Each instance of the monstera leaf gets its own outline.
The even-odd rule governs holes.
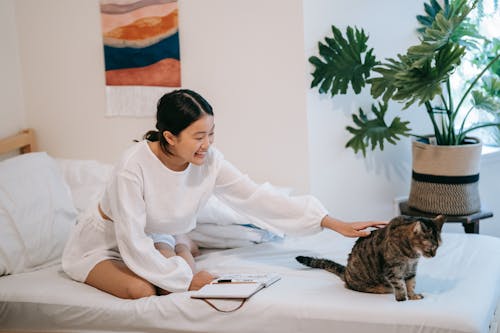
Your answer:
[[[465,42],[464,35],[477,34],[477,31],[470,31],[471,27],[466,28],[466,19],[472,8],[468,6],[466,0],[457,0],[447,7],[447,10],[436,13],[432,21],[431,25],[426,27],[424,31],[421,33],[422,41],[417,45],[410,47],[407,52],[409,58],[412,59],[414,67],[424,66],[427,62],[432,60],[435,56],[436,52],[442,52],[442,48],[454,49],[458,49],[459,44],[464,50]]]
[[[472,103],[476,108],[495,114],[499,114],[500,116],[500,102],[499,100],[494,98],[493,96],[484,94],[484,92],[478,90],[474,90],[473,92],[472,90]]]
[[[372,150],[378,146],[382,151],[384,148],[384,142],[386,141],[392,144],[396,144],[396,141],[400,140],[400,136],[410,136],[408,125],[409,121],[402,121],[399,117],[395,117],[389,127],[384,120],[387,109],[387,103],[378,103],[379,110],[375,105],[372,105],[372,111],[375,116],[375,119],[369,119],[361,108],[359,110],[359,116],[353,113],[352,118],[354,123],[359,127],[355,128],[348,125],[347,130],[354,136],[346,143],[346,147],[349,147],[353,149],[355,153],[362,150],[363,156],[366,156],[366,148],[370,146]]]
[[[441,11],[445,12],[448,17],[449,10],[449,0],[445,0],[443,8],[436,0],[431,0],[430,3],[424,3],[424,8],[426,15],[417,15],[417,21],[423,26],[417,29],[419,33],[423,33],[427,27],[431,27],[436,15]]]
[[[437,96],[442,94],[442,83],[447,80],[449,76],[460,63],[462,55],[465,51],[464,48],[456,44],[446,44],[443,48],[434,54],[432,58],[423,57],[425,61],[406,55],[398,55],[398,59],[387,59],[387,62],[382,65],[376,67],[372,70],[383,76],[371,78],[367,80],[371,85],[371,93],[374,98],[382,97],[386,103],[389,99],[406,103],[404,107],[405,109],[417,101],[420,104],[433,99]],[[419,62],[418,66],[415,62]]]
[[[375,56],[372,54],[373,49],[367,50],[367,43],[368,37],[362,29],[348,27],[346,31],[347,40],[336,26],[332,26],[333,38],[325,37],[325,43],[319,42],[319,53],[320,57],[313,56],[309,58],[309,62],[315,66],[311,87],[319,86],[320,93],[327,93],[329,90],[332,96],[340,93],[345,95],[350,84],[357,95],[365,85],[371,70],[377,63]]]
[[[477,24],[468,20],[467,16],[472,9],[477,5],[474,1],[471,6],[467,5],[466,0],[456,0],[450,5],[449,1],[445,0],[442,7],[436,0],[431,0],[430,3],[424,3],[425,11],[427,15],[417,15],[417,20],[422,26],[416,30],[420,33],[424,40],[429,37],[426,34],[430,35],[435,40],[443,37],[448,38],[453,42],[469,48],[479,48],[474,38],[483,38],[479,32]],[[437,25],[436,21],[442,21]],[[467,36],[472,38],[463,38]],[[425,31],[429,28],[428,32]]]

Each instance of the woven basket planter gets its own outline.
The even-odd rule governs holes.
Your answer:
[[[477,138],[468,138],[466,144],[458,146],[445,146],[430,144],[424,139],[417,139],[412,141],[412,177],[408,205],[412,208],[428,213],[451,215],[468,215],[479,211],[481,207],[478,187],[479,183],[479,172],[482,144]]]

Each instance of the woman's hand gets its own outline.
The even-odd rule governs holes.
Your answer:
[[[209,283],[217,277],[214,276],[206,271],[200,271],[196,273],[195,273],[192,280],[188,290],[198,290],[204,286],[205,285]]]
[[[370,231],[365,229],[372,227],[383,227],[389,222],[381,221],[352,222],[349,223],[338,220],[326,215],[321,222],[321,226],[335,231],[347,237],[365,237],[370,235]]]

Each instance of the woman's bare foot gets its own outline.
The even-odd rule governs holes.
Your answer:
[[[216,278],[211,273],[202,270],[194,274],[193,278],[188,290],[198,290],[205,285],[211,282],[211,281]]]
[[[201,253],[197,244],[193,241],[185,234],[175,235],[174,237],[176,241],[176,245],[181,244],[183,244],[188,247],[193,257],[199,256]]]

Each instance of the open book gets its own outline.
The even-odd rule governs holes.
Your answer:
[[[262,289],[269,286],[280,279],[279,275],[272,273],[268,273],[266,274],[226,274],[219,277],[192,294],[191,295],[192,298],[226,299],[245,299],[250,297],[257,292]]]

